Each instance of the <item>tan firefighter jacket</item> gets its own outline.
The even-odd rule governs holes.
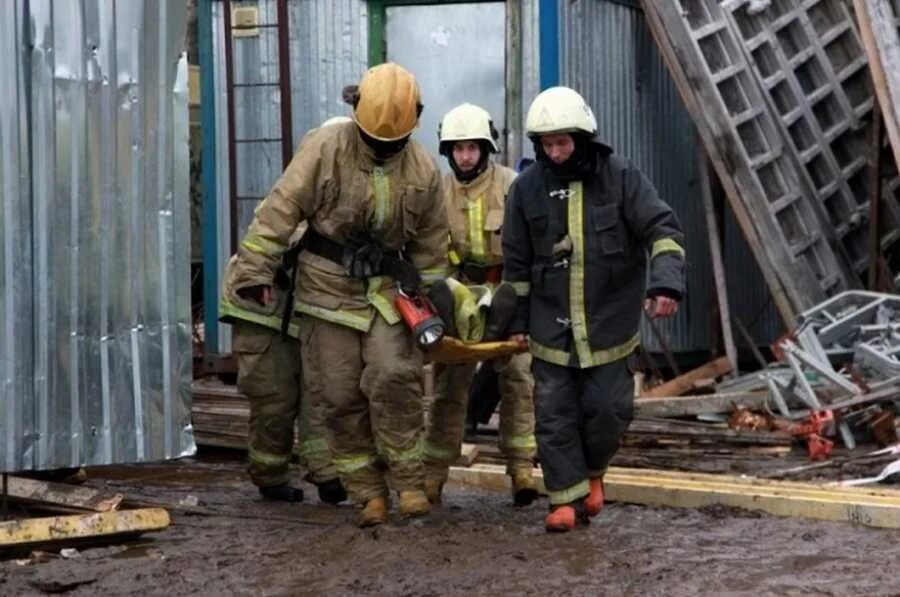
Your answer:
[[[443,279],[447,272],[446,242],[448,229],[445,210],[441,206],[440,176],[433,158],[413,140],[399,153],[380,164],[376,163],[373,152],[360,137],[354,122],[314,129],[305,137],[293,159],[269,194],[259,206],[247,233],[238,250],[232,286],[234,290],[256,285],[271,285],[292,233],[299,223],[305,221],[320,234],[340,243],[367,232],[385,250],[402,250],[406,258],[416,267],[426,284]],[[393,280],[381,276],[362,280],[350,277],[343,266],[308,251],[303,251],[298,255],[294,307],[295,311],[367,332],[377,311],[391,324],[400,321],[392,303],[396,292]],[[276,316],[277,300],[262,310]]]
[[[514,171],[501,165],[490,163],[485,171],[475,179],[467,183],[460,183],[452,172],[445,176],[443,189],[450,227],[450,261],[454,266],[464,261],[472,261],[492,265],[502,263],[501,229],[504,215],[504,207],[508,190],[516,176]]]

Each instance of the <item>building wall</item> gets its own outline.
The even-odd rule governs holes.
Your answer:
[[[4,273],[0,290],[0,343],[0,469],[10,471],[158,460],[190,454],[194,449],[190,420],[191,335],[189,253],[187,62],[184,57],[185,1],[134,0],[65,2],[8,0],[0,5],[0,86],[9,92],[0,94],[0,260]]]

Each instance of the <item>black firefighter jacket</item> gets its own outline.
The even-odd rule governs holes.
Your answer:
[[[682,229],[670,207],[660,199],[651,182],[627,160],[615,155],[604,145],[592,170],[580,180],[568,182],[559,179],[539,160],[516,178],[510,190],[502,233],[504,279],[514,284],[519,298],[512,333],[527,333],[534,357],[559,365],[585,368],[609,363],[629,356],[639,344],[639,324],[644,296],[666,295],[680,300],[684,292],[684,254]]]

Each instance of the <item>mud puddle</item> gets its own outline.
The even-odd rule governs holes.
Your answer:
[[[305,485],[310,503],[292,505],[263,502],[244,476],[242,461],[198,460],[147,466],[92,469],[90,484],[126,493],[129,500],[169,504],[174,523],[165,531],[147,535],[131,543],[82,549],[78,557],[22,566],[10,560],[0,561],[0,595],[39,594],[61,590],[69,595],[486,595],[490,594],[641,595],[653,594],[806,595],[900,595],[900,531],[870,529],[849,524],[775,518],[756,512],[716,508],[685,510],[609,504],[591,526],[563,535],[547,535],[540,526],[547,502],[523,509],[512,508],[507,494],[449,485],[444,504],[427,519],[366,530],[354,528],[355,509],[349,506],[332,507],[316,504],[314,487]],[[178,506],[189,494],[198,498],[196,507]]]

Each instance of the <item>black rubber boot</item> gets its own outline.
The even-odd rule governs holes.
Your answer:
[[[437,314],[442,320],[444,324],[445,336],[452,337],[457,337],[457,332],[455,328],[454,307],[454,298],[450,288],[445,281],[439,281],[431,286],[427,294],[434,307]]]
[[[492,299],[490,307],[488,311],[483,338],[484,342],[495,341],[504,338],[515,313],[518,299],[514,287],[508,283],[501,283],[497,288]]]
[[[302,489],[294,487],[285,482],[277,485],[259,487],[259,491],[263,498],[268,500],[288,502],[302,502],[304,498],[304,493]]]
[[[338,478],[328,480],[317,485],[319,501],[333,505],[336,505],[344,501],[348,498],[348,493]]]

